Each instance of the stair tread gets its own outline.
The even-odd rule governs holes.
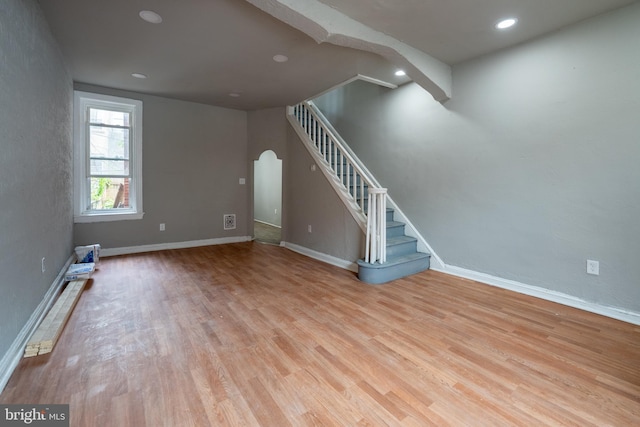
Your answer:
[[[400,236],[392,237],[387,238],[387,246],[397,245],[400,244],[417,241],[417,239],[413,237],[404,235]]]
[[[387,228],[398,227],[406,225],[404,224],[406,223],[395,221],[387,221],[386,224]]]

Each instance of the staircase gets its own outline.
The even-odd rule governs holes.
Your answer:
[[[405,223],[394,221],[394,209],[387,207],[385,220],[386,224],[386,261],[383,263],[378,262],[372,263],[367,262],[363,259],[357,261],[358,267],[358,278],[364,282],[372,284],[379,284],[417,273],[429,269],[430,263],[430,254],[419,252],[417,250],[417,240],[416,238],[405,235]]]
[[[304,102],[293,107],[289,107],[287,117],[296,132],[338,195],[342,200],[366,236],[366,252],[364,258],[357,261],[359,279],[369,284],[380,284],[426,270],[430,265],[430,254],[417,251],[417,239],[405,234],[405,224],[394,220],[394,208],[386,208],[387,198],[386,189],[382,188],[347,146],[323,115],[312,103]]]

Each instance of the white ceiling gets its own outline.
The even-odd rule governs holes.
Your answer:
[[[359,74],[398,84],[404,83],[409,79],[392,76],[396,67],[378,55],[326,43],[318,44],[307,35],[285,24],[243,0],[39,0],[40,5],[61,48],[75,81],[227,107],[248,110],[288,105],[310,97]],[[627,0],[374,0],[320,0],[325,4],[373,29],[385,33],[450,65],[531,39],[575,22],[635,2]],[[519,26],[499,33],[493,27],[496,21],[505,16],[517,16]],[[163,23],[155,25],[142,21],[137,14],[142,10],[152,10],[163,16]],[[277,54],[288,55],[289,62],[277,63],[271,58]],[[130,76],[135,72],[147,74],[149,78],[141,81]],[[240,97],[230,97],[229,93],[239,93]],[[297,0],[312,3],[316,0]]]

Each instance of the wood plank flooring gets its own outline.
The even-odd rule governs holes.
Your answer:
[[[103,258],[83,294],[52,353],[22,360],[0,398],[0,403],[70,403],[71,426],[617,426],[640,425],[640,327],[473,282],[430,271],[380,286],[363,285],[352,273],[310,259],[280,247],[249,242],[236,244]]]

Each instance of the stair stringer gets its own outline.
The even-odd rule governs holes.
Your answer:
[[[431,266],[444,271],[445,264],[428,243],[412,222],[409,219],[395,201],[387,194],[387,206],[394,209],[394,220],[405,223],[405,234],[417,239],[417,251],[431,254]],[[343,147],[356,162],[366,175],[368,179],[375,183],[377,187],[382,187],[379,182],[344,140],[331,123],[315,105],[312,101],[308,101],[309,105],[313,108],[314,112],[323,122],[326,127],[332,132],[334,137],[339,140]],[[298,131],[295,120],[289,118],[294,128],[300,134],[306,135],[303,130]],[[364,220],[364,231],[366,234],[366,218],[363,214]],[[318,157],[322,160],[322,158],[318,153]],[[305,144],[309,150],[311,148]]]
[[[292,115],[288,113],[287,119],[309,153],[336,193],[343,202],[363,233],[366,233],[367,227],[367,219],[354,199],[344,186],[338,177],[332,171],[328,163],[319,152],[313,149],[313,142]]]

